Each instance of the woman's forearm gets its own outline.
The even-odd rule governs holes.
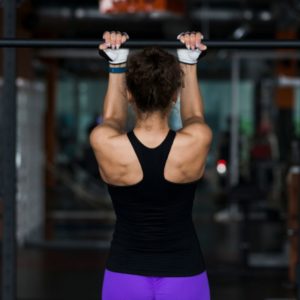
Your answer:
[[[121,129],[124,129],[126,124],[127,118],[128,100],[127,102],[126,90],[125,73],[109,73],[109,78],[107,91],[104,99],[103,108],[103,119],[104,121],[108,119],[118,123]]]
[[[182,123],[191,118],[196,117],[204,120],[204,110],[203,103],[198,81],[197,74],[197,65],[180,64],[182,69],[184,73],[183,78],[183,85],[181,89],[180,96],[180,107]]]

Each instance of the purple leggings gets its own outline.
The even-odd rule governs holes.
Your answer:
[[[206,271],[200,274],[182,277],[157,277],[115,272],[105,269],[102,287],[102,300],[184,300],[210,300],[210,292],[208,279]]]

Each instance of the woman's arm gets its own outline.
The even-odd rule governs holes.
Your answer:
[[[124,131],[126,126],[127,116],[128,103],[127,98],[125,78],[125,72],[121,73],[114,73],[110,72],[108,80],[108,86],[106,94],[104,98],[103,109],[103,122],[100,127],[110,128],[120,133]],[[128,39],[128,35],[112,31],[114,32],[105,32],[103,35],[105,42],[99,45],[99,49],[102,50],[108,49],[110,47],[113,56],[119,51],[119,47]],[[119,64],[109,63],[110,68],[126,68],[126,60],[124,63]]]
[[[197,74],[197,58],[201,54],[194,49],[203,51],[207,49],[205,45],[201,43],[203,36],[200,32],[183,34],[178,37],[182,43],[184,43],[189,50],[183,50],[183,57],[179,57],[181,62],[180,65],[183,72],[183,83],[180,94],[181,116],[183,126],[187,126],[187,123],[196,122],[204,123],[204,110],[203,103],[198,81]]]
[[[103,109],[103,122],[101,126],[111,127],[119,132],[123,132],[125,128],[127,117],[128,102],[126,94],[125,73],[110,73],[109,75],[107,92],[104,98]],[[122,64],[117,66],[122,67]]]
[[[180,110],[183,127],[180,131],[190,136],[194,136],[204,150],[206,155],[212,140],[212,131],[209,126],[205,123],[204,112],[204,107],[197,76],[197,61],[201,52],[208,48],[200,42],[203,38],[202,33],[198,32],[197,33],[183,34],[178,37],[181,42],[185,44],[188,50],[179,50],[178,53],[181,68],[184,74],[183,77],[183,82],[180,93]]]
[[[180,64],[182,69],[184,73],[183,78],[183,85],[181,89],[180,96],[180,109],[183,126],[185,126],[192,121],[197,121],[203,123],[204,121],[204,109],[202,97],[199,87],[197,76],[197,65]]]
[[[186,153],[186,161],[184,165],[187,169],[182,171],[187,174],[191,174],[191,178],[194,178],[195,174],[197,174],[196,178],[202,177],[205,169],[207,156],[209,152],[213,135],[212,131],[209,126],[205,123],[204,116],[204,107],[197,76],[197,62],[201,52],[207,49],[205,45],[201,43],[202,34],[198,32],[199,33],[185,34],[178,36],[188,49],[182,50],[177,50],[177,52],[183,74],[183,82],[180,93],[181,100],[180,98],[181,115],[183,127],[180,131],[183,140],[185,139],[187,145],[189,145],[188,150]]]
[[[122,73],[109,73],[108,86],[106,94],[104,98],[103,107],[103,122],[93,129],[89,137],[91,145],[95,153],[97,160],[100,166],[100,159],[103,155],[102,150],[102,146],[111,138],[122,134],[125,128],[127,117],[127,108],[128,104],[126,94],[125,71],[121,69]],[[126,64],[128,51],[125,49],[119,51],[119,46],[129,38],[128,35],[112,32],[105,32],[103,35],[105,42],[99,45],[100,54],[110,61],[110,68],[125,68]]]

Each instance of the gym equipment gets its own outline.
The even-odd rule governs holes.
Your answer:
[[[13,48],[17,47],[52,48],[97,48],[101,40],[77,40],[47,39],[20,39],[7,38],[3,39],[0,39],[0,47],[6,47]],[[293,49],[300,48],[300,40],[245,40],[241,41],[233,40],[205,40],[204,38],[203,42],[208,48],[231,49],[273,49],[288,48]],[[170,49],[183,48],[186,46],[179,41],[147,40],[129,40],[124,44],[124,48],[134,49],[143,48],[149,46],[157,46]]]

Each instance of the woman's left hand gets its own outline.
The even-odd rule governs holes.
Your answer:
[[[103,56],[106,60],[108,60],[110,64],[123,64],[127,62],[127,58],[129,53],[129,49],[125,49],[125,48],[120,49],[120,46],[124,43],[129,39],[129,37],[127,33],[123,33],[116,31],[106,31],[103,35],[104,43],[99,44],[98,51],[99,49],[99,55]]]
[[[118,31],[114,31],[108,32],[110,31],[105,31],[103,35],[103,40],[104,38],[105,42],[100,44],[99,47],[100,50],[103,50],[108,48],[115,49],[119,49],[122,44],[126,42],[129,38],[128,34],[126,33],[122,33]]]

